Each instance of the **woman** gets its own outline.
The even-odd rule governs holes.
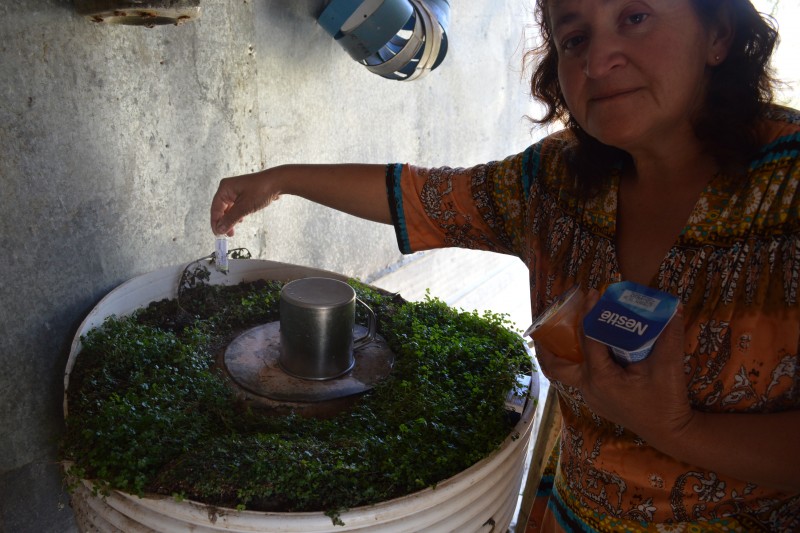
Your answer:
[[[553,458],[554,478],[544,480],[529,531],[800,531],[800,303],[800,193],[800,114],[769,105],[772,87],[766,69],[777,35],[746,0],[538,0],[538,15],[544,38],[541,59],[532,79],[534,94],[549,106],[543,122],[562,118],[568,128],[509,158],[468,169],[427,169],[397,165],[286,166],[222,181],[210,208],[213,231],[232,234],[234,223],[283,194],[295,194],[367,219],[394,224],[403,253],[449,245],[492,250],[519,255],[530,269],[532,311],[534,316],[576,282],[589,289],[587,310],[598,298],[597,289],[623,278],[676,294],[683,304],[645,361],[620,368],[603,345],[581,336],[584,362],[575,363],[538,348],[539,365],[558,390],[563,422],[559,448]]]

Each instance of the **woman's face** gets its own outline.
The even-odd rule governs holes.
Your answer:
[[[602,142],[631,152],[652,147],[692,134],[690,117],[704,99],[707,66],[717,63],[715,37],[702,25],[689,0],[550,0],[548,8],[552,31],[558,53],[558,70],[560,86],[571,115],[585,131]]]

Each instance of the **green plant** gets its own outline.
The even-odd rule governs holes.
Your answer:
[[[76,360],[68,391],[69,409],[61,456],[72,464],[70,475],[95,480],[100,489],[119,489],[137,494],[156,493],[201,501],[216,506],[271,511],[326,511],[336,523],[339,510],[394,498],[433,485],[467,468],[497,448],[513,427],[503,404],[519,373],[530,372],[532,364],[520,336],[510,331],[504,315],[460,312],[433,298],[414,304],[352,280],[359,297],[378,312],[380,332],[397,356],[393,373],[348,410],[331,419],[277,416],[265,411],[247,409],[238,404],[214,364],[216,352],[244,329],[276,319],[281,282],[259,281],[232,286],[209,286],[202,274],[193,273],[194,284],[183,289],[179,306],[175,300],[160,301],[127,317],[111,318],[83,338],[83,349]]]

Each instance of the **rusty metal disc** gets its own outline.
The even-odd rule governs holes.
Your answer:
[[[390,374],[394,363],[394,355],[387,343],[380,335],[376,335],[375,341],[353,351],[355,363],[350,371],[338,378],[323,381],[303,379],[289,375],[281,367],[278,361],[280,353],[280,321],[275,321],[247,330],[232,341],[225,350],[223,361],[227,372],[234,384],[255,395],[282,402],[323,402],[351,396],[365,392]],[[367,331],[364,326],[356,325],[353,333],[361,337]]]

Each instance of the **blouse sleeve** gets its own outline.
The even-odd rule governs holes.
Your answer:
[[[387,190],[399,248],[405,254],[434,248],[455,247],[485,250],[520,256],[524,245],[525,198],[529,182],[524,171],[526,156],[522,153],[502,160],[467,168],[422,168],[409,165],[393,164],[387,167]]]

